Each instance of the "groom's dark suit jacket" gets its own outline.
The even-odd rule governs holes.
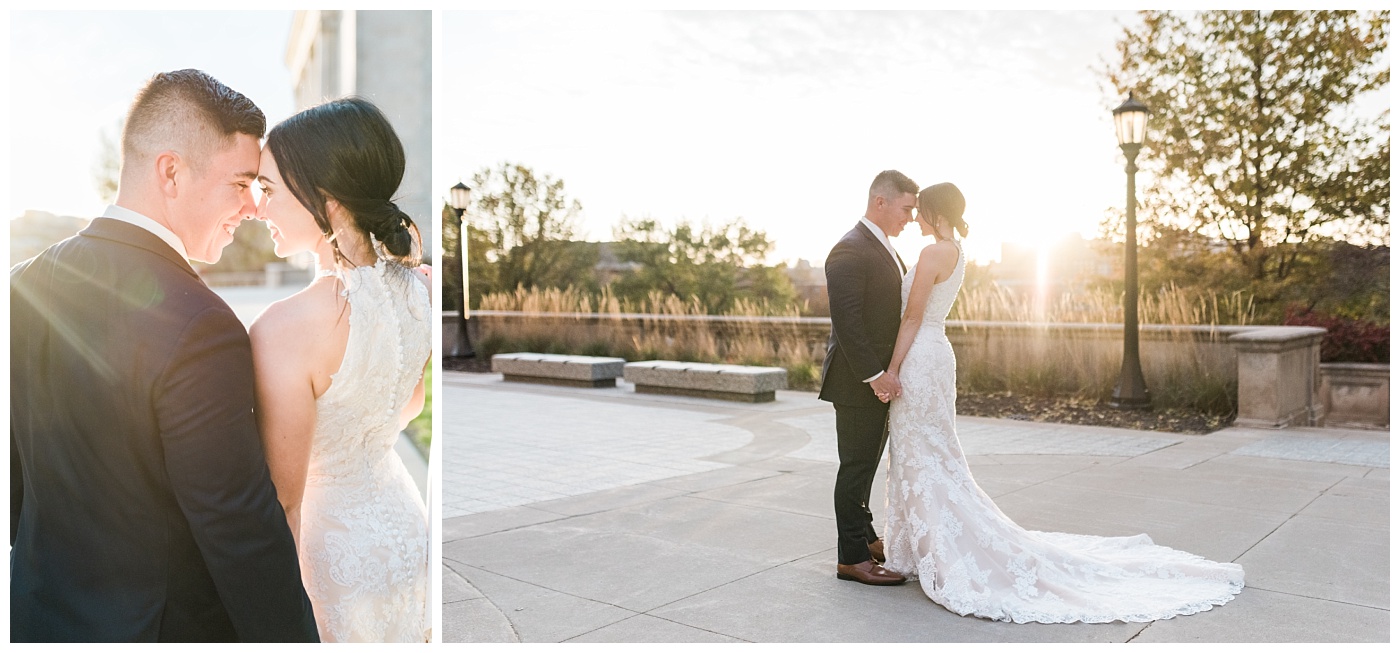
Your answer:
[[[317,633],[311,606],[303,588],[293,541],[271,481],[254,415],[254,384],[249,337],[237,318],[169,245],[144,229],[116,220],[98,217],[84,231],[11,270],[11,634],[11,641],[316,641]]]
[[[861,407],[879,407],[883,405],[864,381],[885,369],[891,360],[901,318],[901,273],[895,260],[876,237],[860,222],[841,238],[828,255],[825,266],[832,330],[823,367],[823,380],[820,398],[838,404]]]

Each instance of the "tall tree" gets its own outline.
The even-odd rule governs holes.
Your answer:
[[[636,271],[624,275],[611,286],[619,297],[636,300],[644,298],[654,289],[683,298],[695,297],[710,314],[718,314],[730,310],[738,299],[762,300],[777,308],[786,309],[795,301],[796,294],[791,282],[779,268],[766,266],[765,262],[774,245],[764,231],[751,228],[741,217],[721,225],[695,225],[684,220],[668,230],[652,219],[623,219],[614,231],[619,259],[640,264]]]
[[[484,168],[474,176],[474,210],[469,216],[469,269],[475,286],[478,270],[472,266],[480,261],[490,265],[493,289],[508,291],[518,288],[587,286],[592,280],[592,267],[596,262],[596,248],[582,248],[569,245],[576,234],[582,207],[579,201],[567,197],[563,181],[539,174],[521,164],[503,163],[495,168]]]
[[[441,274],[443,293],[443,311],[461,311],[462,262],[459,253],[458,244],[461,232],[460,225],[455,210],[444,201],[440,214],[439,242],[443,249]],[[472,285],[476,285],[477,281],[469,281]],[[471,268],[471,272],[477,272],[476,268]]]
[[[1358,115],[1357,98],[1388,85],[1388,12],[1314,11],[1208,11],[1183,14],[1147,10],[1138,25],[1127,27],[1117,47],[1120,60],[1103,71],[1120,98],[1129,91],[1151,109],[1148,140],[1139,163],[1152,181],[1143,194],[1145,221],[1165,229],[1182,228],[1224,241],[1252,280],[1278,283],[1288,278],[1314,241],[1342,237],[1357,243],[1389,243],[1389,109],[1376,116]]]

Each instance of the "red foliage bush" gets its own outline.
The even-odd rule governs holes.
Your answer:
[[[1295,305],[1286,309],[1283,324],[1293,326],[1313,326],[1328,329],[1321,343],[1321,362],[1389,363],[1389,326],[1377,324],[1366,320],[1349,319],[1309,310],[1301,306]]]

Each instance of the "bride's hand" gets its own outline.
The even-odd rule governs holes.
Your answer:
[[[893,399],[899,397],[901,393],[901,387],[897,377],[892,371],[887,371],[869,384],[872,389],[881,402],[887,403]]]

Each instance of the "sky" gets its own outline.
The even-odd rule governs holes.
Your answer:
[[[92,218],[104,209],[94,178],[104,132],[116,142],[123,116],[136,91],[155,72],[198,67],[253,100],[264,112],[270,126],[293,113],[292,79],[284,61],[293,11],[175,12],[112,11],[16,12],[10,12],[10,75],[9,96],[10,140],[9,219],[29,210]]]
[[[736,12],[552,11],[439,11],[441,60],[435,62],[434,187],[442,191],[485,167],[513,161],[565,181],[568,194],[583,203],[583,237],[607,241],[621,217],[720,222],[742,217],[777,242],[771,262],[821,261],[830,247],[863,214],[869,182],[880,169],[900,169],[922,186],[951,180],[967,197],[968,253],[979,261],[996,259],[1003,241],[1040,246],[1071,234],[1094,237],[1106,212],[1124,205],[1123,158],[1114,139],[1109,110],[1122,100],[1105,90],[1099,70],[1113,58],[1113,42],[1136,15],[1128,11]],[[198,66],[256,101],[272,125],[293,112],[292,84],[284,59],[292,11],[174,12],[9,12],[9,218],[31,209],[88,217],[103,210],[93,177],[104,132],[113,137],[133,93],[153,72]],[[894,244],[908,261],[925,243],[912,224]]]
[[[607,241],[620,217],[722,222],[741,217],[777,242],[771,262],[822,261],[832,245],[863,215],[869,183],[881,169],[899,169],[923,186],[951,180],[967,197],[968,254],[978,261],[999,258],[1001,241],[1041,245],[1073,233],[1094,237],[1107,209],[1124,205],[1124,160],[1114,136],[1110,112],[1123,98],[1111,97],[1097,71],[1112,58],[1114,41],[1136,14],[1110,11],[1038,12],[444,12],[436,139],[435,187],[445,189],[485,167],[511,161],[559,179],[584,208],[584,236]],[[913,224],[893,243],[907,261],[926,244]]]

